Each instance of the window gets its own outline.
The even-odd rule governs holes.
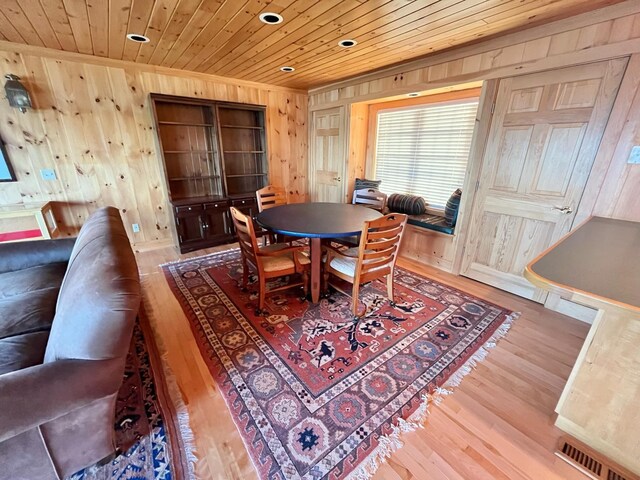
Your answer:
[[[463,185],[475,122],[478,97],[446,102],[433,103],[379,111],[377,117],[377,132],[375,156],[375,178],[382,180],[380,188],[384,193],[405,193],[423,196],[431,208],[443,208],[451,194]]]

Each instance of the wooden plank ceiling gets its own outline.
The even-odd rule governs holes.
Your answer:
[[[305,89],[318,86],[487,37],[614,4],[620,0],[247,0],[0,0],[0,40],[194,71]],[[264,25],[257,16],[264,11],[282,14],[284,21],[276,25]],[[150,38],[150,43],[140,44],[126,39],[126,33],[142,34]],[[358,44],[350,49],[340,48],[336,42],[346,38],[357,40]],[[296,68],[292,74],[278,70],[284,65]]]

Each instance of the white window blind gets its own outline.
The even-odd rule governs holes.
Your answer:
[[[377,130],[375,170],[376,179],[382,180],[380,190],[388,194],[395,193],[405,193],[423,196],[430,207],[443,208],[451,194],[463,185],[475,122],[478,103],[478,97],[451,102],[435,103],[406,108],[380,111],[377,118]]]

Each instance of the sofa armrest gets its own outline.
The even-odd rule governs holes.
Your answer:
[[[75,238],[66,238],[68,239],[40,240],[20,242],[4,243],[0,244],[0,273],[15,271],[40,265],[53,263],[68,262],[75,242]]]
[[[63,360],[39,365],[0,375],[0,442],[55,419],[118,391],[122,381],[123,360],[119,358],[105,360]]]

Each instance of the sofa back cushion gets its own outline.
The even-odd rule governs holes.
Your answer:
[[[111,206],[99,210],[90,217],[82,228],[74,246],[60,290],[45,356],[45,363],[62,359],[78,359],[97,360],[124,357],[128,350],[132,330],[140,302],[140,287],[137,265],[118,210]]]

